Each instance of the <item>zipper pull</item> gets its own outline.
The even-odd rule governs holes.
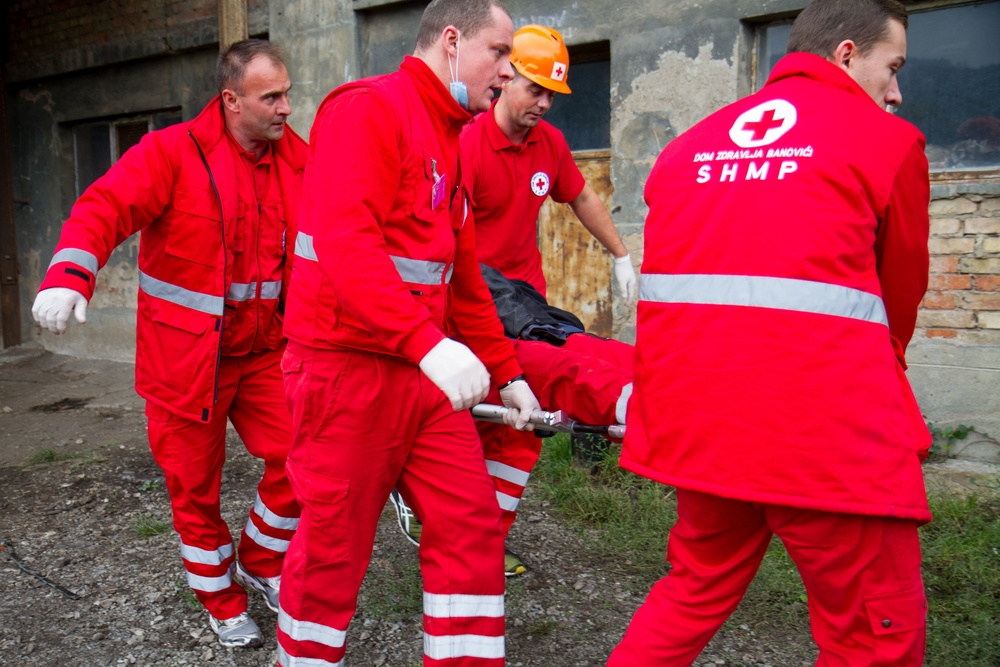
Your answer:
[[[260,202],[258,202],[258,215],[261,215],[262,213],[262,203]]]

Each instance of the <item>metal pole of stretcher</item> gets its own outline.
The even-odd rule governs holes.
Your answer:
[[[620,424],[608,425],[595,425],[582,423],[572,419],[563,410],[551,411],[534,410],[528,421],[538,428],[555,432],[576,433],[587,433],[605,435],[618,439],[624,439],[626,426]],[[503,417],[509,409],[504,406],[483,403],[475,406],[471,410],[472,416],[477,420],[495,423],[503,423]]]

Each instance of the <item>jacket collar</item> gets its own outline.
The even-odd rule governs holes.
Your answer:
[[[196,117],[190,122],[189,131],[206,153],[212,152],[221,141],[225,140],[226,130],[220,95],[216,95]],[[272,148],[277,158],[282,160],[295,169],[300,170],[304,169],[307,157],[307,143],[286,124],[285,130],[281,139],[271,143]]]
[[[825,84],[839,88],[849,93],[871,100],[867,92],[842,69],[833,63],[819,56],[810,53],[797,52],[788,54],[780,59],[770,73],[766,86],[783,79],[796,76],[804,76]]]
[[[411,56],[405,56],[399,70],[406,73],[414,83],[420,96],[425,103],[432,118],[446,127],[461,127],[469,122],[471,115],[460,106],[452,97],[449,91],[433,71],[421,59]]]

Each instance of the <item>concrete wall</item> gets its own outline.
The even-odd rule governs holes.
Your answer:
[[[178,105],[189,118],[209,96],[216,35],[215,0],[176,0],[73,3],[86,9],[67,22],[50,24],[55,0],[19,1],[8,8],[12,32],[8,72],[19,249],[22,268],[22,313],[27,339],[38,338],[27,313],[74,194],[71,186],[72,154],[66,129],[75,120]],[[804,0],[765,0],[734,3],[722,0],[635,0],[619,4],[604,0],[555,0],[546,3],[514,0],[506,2],[518,26],[534,22],[556,26],[572,46],[608,40],[611,50],[611,168],[614,191],[613,217],[637,265],[641,261],[644,206],[641,192],[651,166],[663,146],[703,116],[752,91],[754,21],[785,16],[807,4]],[[969,423],[1000,434],[1000,290],[1000,211],[1000,178],[995,173],[975,181],[936,181],[933,190],[932,282],[909,353],[912,381],[927,417],[939,425]],[[336,85],[366,75],[394,70],[404,54],[411,53],[423,2],[380,2],[376,0],[256,0],[251,3],[251,34],[267,33],[286,50],[294,88],[292,125],[305,136],[322,98]],[[121,247],[101,276],[88,323],[61,338],[45,335],[41,342],[57,351],[120,359],[132,355],[136,243]],[[634,310],[615,310],[615,336],[634,341]],[[147,8],[122,23],[88,20],[88,16],[135,6]],[[34,32],[18,35],[17,16],[27,16]]]

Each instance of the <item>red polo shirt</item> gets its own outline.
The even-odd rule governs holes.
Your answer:
[[[585,181],[574,161],[567,143],[561,132],[543,119],[529,132],[523,145],[513,145],[497,125],[494,115],[495,100],[489,111],[478,115],[464,130],[461,136],[461,153],[463,169],[468,177],[476,229],[476,245],[479,261],[497,269],[508,278],[527,281],[544,295],[546,286],[537,239],[537,220],[539,211],[547,196],[560,203],[567,203],[579,196],[585,185]]]

